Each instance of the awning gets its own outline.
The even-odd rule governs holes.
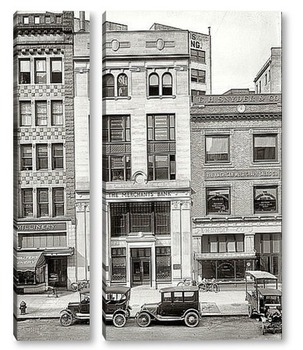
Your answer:
[[[35,271],[35,269],[43,266],[46,264],[43,252],[40,251],[36,252],[31,252],[19,251],[15,253],[14,258],[14,266],[17,271]]]

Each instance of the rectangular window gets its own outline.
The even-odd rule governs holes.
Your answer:
[[[62,83],[62,60],[61,58],[57,58],[55,59],[51,59],[50,63],[51,69],[50,78],[50,82],[55,84],[56,83]]]
[[[191,59],[194,61],[205,64],[205,51],[192,49],[190,50],[191,52]]]
[[[63,164],[63,144],[52,144],[52,169],[63,169],[64,165]]]
[[[255,186],[254,189],[254,213],[274,212],[278,212],[277,203],[277,186]]]
[[[277,135],[275,134],[271,134],[266,135],[254,135],[254,140],[253,138],[254,146],[253,144],[254,149],[253,156],[255,162],[277,161]]]
[[[32,145],[30,144],[28,145],[21,145],[21,167],[20,165],[21,170],[32,170]]]
[[[191,81],[194,82],[201,83],[205,83],[206,81],[206,71],[202,70],[195,69],[191,69]]]
[[[111,277],[113,282],[126,282],[126,248],[112,248],[111,251],[112,271],[112,275]]]
[[[46,60],[44,59],[36,59],[35,62],[35,84],[45,84],[47,83],[46,64]]]
[[[36,125],[39,126],[43,126],[47,125],[47,102],[45,101],[36,101],[35,109],[36,113]]]
[[[160,246],[162,247],[156,247],[156,277],[157,281],[170,282],[171,280],[171,249],[172,248],[163,246],[165,247]]]
[[[61,101],[52,101],[51,104],[51,122],[52,126],[59,126],[63,125],[63,102]]]
[[[55,217],[64,215],[64,189],[62,188],[53,188],[53,216]]]
[[[40,22],[40,17],[39,16],[35,16],[34,18],[34,22],[35,24],[39,24]]]
[[[37,170],[48,169],[48,148],[47,144],[37,144],[36,147],[36,158],[37,156],[36,168]]]
[[[204,253],[225,253],[244,252],[244,235],[240,234],[235,234],[237,235],[231,234],[226,235],[222,234],[220,235],[204,235],[202,241],[202,246],[201,251]]]
[[[113,203],[110,205],[111,225],[111,234],[113,237],[124,236],[132,232],[152,232],[158,235],[170,235],[170,202],[139,202],[137,203]]]
[[[32,217],[33,215],[33,190],[31,189],[23,189],[21,190],[22,204],[22,217]]]
[[[31,102],[29,101],[24,101],[20,102],[20,126],[31,126],[32,122],[32,117]]]
[[[33,248],[37,249],[41,248],[64,247],[68,246],[67,245],[66,233],[37,233],[33,234],[22,234],[18,235],[18,243],[19,247],[24,249],[29,248]]]
[[[147,115],[148,135],[147,134],[148,141],[148,176],[149,180],[176,180],[175,151],[176,147],[175,138],[175,115]]]
[[[207,214],[230,214],[230,189],[228,188],[207,188],[206,191],[206,199],[207,201],[206,206],[207,210]]]
[[[130,130],[130,116],[107,116],[104,118],[103,131],[103,142],[104,146],[103,167],[103,181],[128,181],[131,177],[131,153]]]
[[[219,162],[229,162],[230,157],[229,156],[229,136],[206,136],[206,162],[212,163]]]
[[[31,66],[30,59],[20,59],[19,62],[19,84],[31,84]]]
[[[42,189],[37,189],[37,216],[40,217],[45,217],[49,216],[49,206],[48,193],[48,189],[46,188]]]

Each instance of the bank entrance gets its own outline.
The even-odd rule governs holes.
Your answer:
[[[151,278],[151,248],[130,248],[131,256],[131,286],[147,285],[151,286],[152,279]]]

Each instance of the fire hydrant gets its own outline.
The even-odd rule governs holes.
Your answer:
[[[26,310],[27,306],[25,301],[21,301],[19,309],[20,309],[21,315],[25,315],[26,314]]]

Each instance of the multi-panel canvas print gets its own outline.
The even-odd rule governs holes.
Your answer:
[[[89,340],[90,292],[90,221],[89,140],[89,126],[90,112],[89,108],[90,34],[90,24],[88,13],[68,11],[58,12],[31,12],[19,11],[14,14],[13,30],[14,34],[14,207],[14,333],[16,340]]]
[[[241,339],[280,340],[282,332],[282,285],[281,130],[282,125],[281,78],[281,12],[253,12],[145,11],[107,11],[103,19],[103,64],[102,68],[103,114],[103,193],[104,201],[103,232],[103,334],[106,340],[218,340]]]

